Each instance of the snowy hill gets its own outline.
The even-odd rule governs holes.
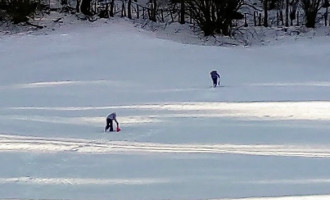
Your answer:
[[[146,19],[137,19],[135,18],[131,20],[117,16],[107,19],[103,19],[96,16],[92,18],[97,21],[92,22],[87,20],[82,14],[71,14],[63,12],[52,11],[48,14],[37,15],[29,22],[44,28],[40,29],[23,23],[19,25],[14,25],[8,22],[0,22],[0,37],[4,36],[17,34],[21,35],[28,34],[38,35],[47,34],[54,31],[61,31],[61,29],[71,29],[77,26],[86,26],[86,28],[91,28],[103,23],[108,23],[112,24],[114,22],[120,23],[124,21],[131,23],[138,29],[143,29],[150,32],[160,39],[171,40],[179,43],[209,46],[250,46],[271,45],[285,43],[288,41],[294,41],[307,38],[322,37],[330,37],[330,28],[321,23],[317,24],[316,28],[312,29],[307,28],[302,24],[299,26],[291,26],[287,27],[273,24],[271,27],[254,26],[252,20],[253,9],[246,10],[246,8],[242,11],[250,13],[249,22],[250,23],[249,27],[245,27],[241,26],[232,37],[218,35],[205,37],[203,33],[198,27],[188,23],[183,25],[177,22],[167,21],[163,22],[159,21],[156,23]],[[276,11],[270,11],[270,21],[274,21],[276,16]],[[243,23],[242,19],[239,24]],[[54,7],[56,8],[60,5]]]
[[[254,199],[262,200],[269,199],[330,199],[330,174],[328,168],[330,161],[330,116],[329,112],[330,106],[330,37],[301,38],[274,45],[246,47],[222,47],[185,44],[159,38],[157,33],[138,28],[124,20],[99,21],[92,23],[77,23],[46,31],[42,34],[28,33],[5,35],[0,37],[0,163],[0,199],[55,199],[86,200],[99,199],[141,200]],[[110,112],[117,112],[122,132],[104,132],[105,118]],[[221,87],[212,88],[209,72],[215,69],[221,74]]]

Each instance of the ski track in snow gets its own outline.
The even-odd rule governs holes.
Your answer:
[[[246,145],[224,144],[171,144],[149,143],[138,142],[118,141],[102,141],[79,139],[51,138],[19,136],[1,134],[0,137],[0,152],[36,152],[40,153],[59,152],[72,152],[89,154],[140,153],[198,153],[227,154],[260,155],[258,156],[289,156],[315,158],[330,158],[330,147],[326,146],[282,145]]]
[[[253,155],[268,156],[289,156],[315,158],[330,158],[330,147],[326,145],[322,146],[316,145],[261,145],[249,144],[245,145],[227,144],[168,144],[141,142],[123,141],[88,140],[86,139],[37,137],[11,135],[4,133],[0,135],[0,152],[73,152],[91,154],[136,153],[200,153]],[[8,107],[3,109],[11,111],[21,111],[28,110],[29,112],[40,110],[65,112],[66,111],[98,110],[117,109],[129,109],[140,110],[146,112],[144,117],[128,116],[121,116],[121,123],[127,125],[156,122],[161,123],[163,118],[202,117],[222,117],[252,119],[267,120],[311,120],[330,121],[330,116],[328,112],[330,106],[330,102],[319,101],[321,102],[212,102],[189,102],[175,103],[153,104],[127,105],[96,107]],[[46,120],[44,116],[38,116],[31,113],[29,116],[11,115],[1,116],[6,119],[14,120],[37,121],[51,123],[61,123],[72,124],[87,123],[99,127],[103,125],[104,121],[103,117],[96,116],[84,117],[70,117],[48,116]],[[149,110],[165,111],[168,113],[156,114],[148,115]]]
[[[127,109],[145,111],[162,111],[173,112],[171,113],[156,115],[147,115],[143,122],[155,121],[155,118],[191,117],[218,117],[237,118],[248,119],[271,120],[309,120],[330,121],[330,101],[309,101],[295,102],[285,101],[283,102],[175,102],[171,102],[160,104],[121,105],[113,106],[97,106],[75,107],[11,107],[3,108],[1,109],[12,111],[59,111],[63,112],[68,111],[81,111],[98,110],[121,109]],[[76,118],[69,118],[54,117],[50,116],[47,118],[53,121],[61,121],[67,123],[78,123],[82,121],[89,122],[98,122],[103,123],[104,119],[104,116]],[[28,118],[23,116],[8,115],[3,117],[10,119],[17,120],[43,121],[48,122],[46,118],[30,115]],[[128,118],[122,117],[122,123],[133,123],[128,116]],[[135,118],[134,123],[139,123]]]

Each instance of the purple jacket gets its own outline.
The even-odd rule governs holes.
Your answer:
[[[220,75],[216,72],[218,71],[211,71],[210,73],[212,78],[220,78]]]
[[[115,112],[110,114],[107,116],[107,120],[108,119],[114,120],[118,125],[118,122],[116,118],[116,113]]]

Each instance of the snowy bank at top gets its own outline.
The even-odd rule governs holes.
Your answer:
[[[8,22],[0,22],[0,39],[10,35],[38,35],[51,34],[54,32],[65,32],[70,30],[74,30],[78,32],[80,28],[85,29],[91,29],[96,27],[109,26],[110,28],[115,24],[119,24],[114,29],[118,28],[120,26],[130,27],[130,31],[134,30],[148,32],[156,37],[156,38],[170,40],[181,43],[188,44],[214,46],[243,46],[266,45],[270,45],[294,41],[306,38],[310,39],[317,38],[330,37],[330,26],[319,25],[313,29],[303,26],[293,26],[287,27],[283,26],[273,27],[251,26],[247,27],[240,27],[233,37],[216,35],[205,37],[204,35],[198,28],[194,27],[190,24],[181,24],[177,22],[163,22],[154,22],[144,19],[136,19],[130,20],[126,18],[115,17],[107,19],[101,18],[96,18],[95,21],[82,20],[78,14],[72,15],[70,14],[51,11],[50,14],[45,14],[40,17],[36,17],[32,20],[32,24],[44,27],[41,29],[23,23],[16,25],[14,25]],[[95,37],[98,37],[98,32],[103,30],[101,29],[95,30]]]

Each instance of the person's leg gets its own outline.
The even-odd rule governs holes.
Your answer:
[[[106,124],[105,131],[107,131],[109,129],[110,125],[110,119],[106,119]]]
[[[113,129],[113,120],[110,119],[110,130],[112,133]]]
[[[212,78],[213,82],[213,86],[216,87],[217,85],[217,78]]]

